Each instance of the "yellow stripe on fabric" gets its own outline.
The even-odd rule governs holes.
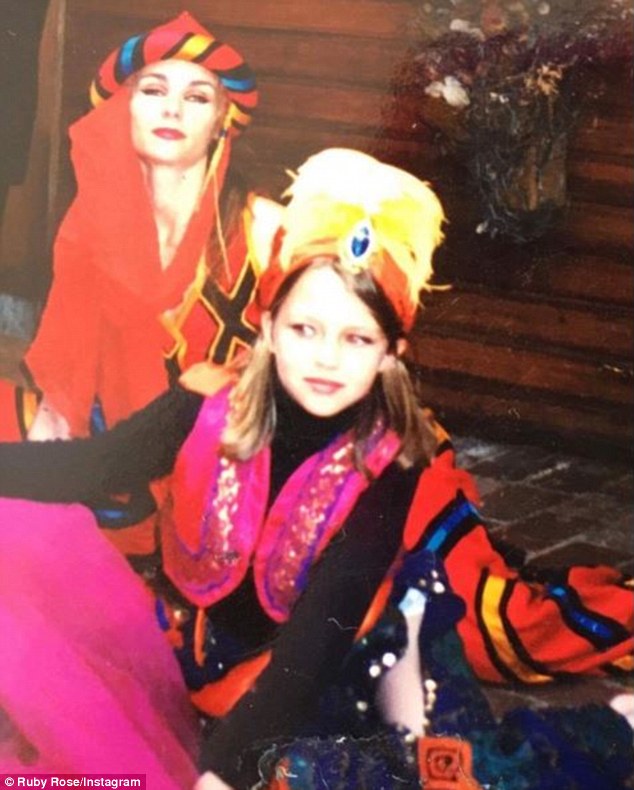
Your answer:
[[[209,273],[207,268],[205,256],[203,252],[197,265],[194,281],[188,288],[181,303],[177,306],[159,315],[159,321],[175,342],[169,352],[164,352],[164,358],[169,359],[176,358],[179,368],[183,369],[185,357],[188,349],[188,341],[182,330],[182,328],[198,301],[203,300],[202,291]]]
[[[500,577],[490,576],[485,583],[482,599],[482,620],[489,634],[492,643],[501,661],[508,666],[519,679],[527,683],[544,683],[553,680],[550,676],[539,674],[522,662],[511,645],[505,630],[500,612],[500,603],[506,587],[506,581]]]
[[[89,95],[91,104],[94,107],[98,106],[104,99],[99,93],[96,88],[95,82],[91,83]]]
[[[179,52],[175,57],[183,57],[183,59],[189,59],[193,60],[208,48],[214,39],[208,36],[199,35],[197,34],[190,38],[180,47]]]
[[[37,414],[41,399],[36,392],[24,388],[22,396],[22,417],[24,426],[27,431],[31,428]]]
[[[610,665],[623,671],[628,672],[634,670],[634,656],[627,655],[622,657],[611,662]]]
[[[241,110],[233,103],[231,103],[229,111],[229,115],[231,119],[241,125],[245,126],[249,124],[251,120],[251,114],[246,113]]]

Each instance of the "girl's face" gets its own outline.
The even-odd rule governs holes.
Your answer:
[[[339,275],[331,267],[325,266],[307,270],[298,280],[287,295],[274,319],[267,313],[263,316],[262,327],[264,337],[275,359],[277,373],[284,388],[298,404],[315,416],[326,417],[334,415],[365,397],[369,392],[378,374],[393,362],[393,355],[388,353],[388,341],[382,329],[364,302],[349,289]]]
[[[199,64],[173,59],[149,64],[138,73],[133,85],[130,105],[132,142],[140,158],[147,163],[190,167],[206,157],[211,142],[217,136],[227,108],[227,99],[217,77]]]

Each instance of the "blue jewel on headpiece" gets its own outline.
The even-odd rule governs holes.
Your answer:
[[[348,245],[351,256],[354,262],[361,263],[363,259],[369,252],[372,240],[372,229],[370,223],[366,220],[362,220],[353,230],[350,236]]]

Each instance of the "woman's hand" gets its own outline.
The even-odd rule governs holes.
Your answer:
[[[194,790],[234,790],[215,774],[209,771],[201,775],[194,786]]]
[[[70,439],[70,431],[69,426],[65,418],[51,406],[45,396],[40,403],[37,412],[28,432],[27,437],[29,441],[43,441],[57,439],[61,439],[65,440]]]

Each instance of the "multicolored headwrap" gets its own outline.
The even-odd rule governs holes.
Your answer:
[[[249,124],[258,99],[254,74],[240,54],[233,48],[219,41],[186,11],[173,20],[146,33],[132,36],[106,58],[91,86],[90,93],[91,103],[95,106],[107,99],[121,87],[132,74],[149,64],[160,60],[177,59],[198,63],[218,77],[230,100],[230,104],[224,128],[236,135]]]
[[[309,259],[319,256],[335,256],[344,268],[353,273],[368,269],[401,319],[404,330],[408,331],[413,323],[422,289],[430,289],[433,252],[443,239],[442,224],[446,220],[440,202],[428,184],[401,169],[381,163],[369,155],[350,149],[328,149],[311,157],[299,168],[294,181],[285,194],[292,199],[286,207],[269,206],[267,221],[259,224],[278,225],[268,248],[268,255],[258,255],[258,248],[266,248],[255,239],[252,254],[259,270],[258,306],[264,310],[269,308],[281,284],[291,272],[306,264]],[[256,211],[254,234],[258,233],[258,217]]]

